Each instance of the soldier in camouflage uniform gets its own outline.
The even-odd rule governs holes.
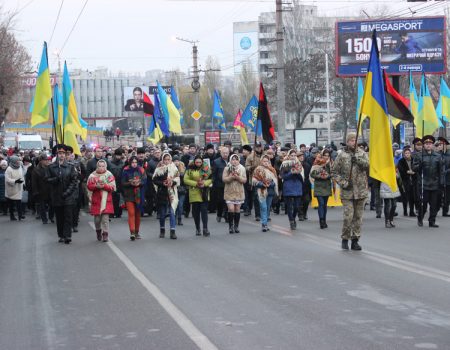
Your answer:
[[[368,177],[369,161],[366,153],[356,146],[356,133],[348,133],[346,140],[346,146],[337,157],[332,168],[332,178],[338,183],[341,188],[341,199],[344,210],[343,214],[342,243],[342,249],[349,250],[348,239],[352,239],[351,250],[361,250],[361,246],[358,243],[361,233],[361,229],[364,206],[368,196]]]

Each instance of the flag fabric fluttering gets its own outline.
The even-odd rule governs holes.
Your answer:
[[[224,114],[220,97],[217,91],[218,90],[214,90],[213,103],[213,108],[212,112],[213,122],[216,118],[218,127],[222,130],[226,130]]]
[[[143,92],[143,111],[145,116],[150,116],[154,114],[154,106],[149,96],[146,92]]]
[[[374,31],[372,38],[372,46],[370,56],[368,69],[361,108],[361,112],[367,115],[370,120],[369,169],[370,176],[388,185],[393,191],[397,190],[396,173],[392,149],[392,145],[387,105],[379,56],[376,37],[376,31]]]
[[[392,122],[394,126],[397,126],[401,121],[412,122],[414,121],[414,117],[408,107],[410,103],[410,101],[401,95],[395,90],[390,81],[385,70],[384,69],[383,73],[387,106],[389,115],[395,119]]]
[[[261,126],[260,122],[257,121],[258,111],[258,100],[255,95],[253,95],[242,114],[241,120],[243,124],[251,128],[254,133],[255,133],[257,124],[259,123],[258,128],[258,136],[261,136]]]
[[[414,83],[412,73],[410,70],[409,83],[409,108],[411,112],[414,117],[414,124],[417,128],[418,120],[418,101],[419,103],[417,92]]]
[[[66,139],[66,133],[72,133],[75,137],[75,135],[79,135],[85,140],[87,136],[87,127],[83,127],[82,123],[78,115],[78,113],[74,95],[70,78],[66,63],[66,61],[64,65],[63,80],[62,92],[63,98],[63,114],[64,132],[63,139],[65,144],[67,144]],[[87,123],[84,122],[83,124],[87,126]],[[72,144],[71,146],[75,148]]]
[[[180,124],[182,125],[184,124],[184,120],[183,113],[176,91],[173,85],[171,87],[171,99],[180,114]]]
[[[450,90],[448,86],[443,77],[441,77],[440,88],[440,95],[437,107],[436,108],[436,114],[439,122],[439,126],[442,128],[444,127],[444,123],[442,122],[448,122],[450,117]]]
[[[419,100],[418,109],[418,115],[416,127],[416,133],[419,137],[423,137],[426,135],[432,135],[439,127],[439,122],[437,117],[436,112],[428,87],[426,80],[425,74],[422,74]]]
[[[155,144],[159,143],[164,136],[162,131],[156,120],[156,113],[151,116],[150,121],[148,132],[148,140],[154,144]],[[156,105],[156,100],[155,103]]]
[[[181,134],[182,132],[180,120],[180,114],[178,110],[170,98],[167,94],[162,87],[158,81],[157,83],[159,100],[163,116],[170,131],[176,134]]]
[[[260,83],[259,99],[258,106],[258,114],[257,119],[261,124],[261,130],[263,139],[269,144],[275,139],[275,132],[273,123],[271,118],[266,96],[264,88],[262,83]],[[257,126],[258,129],[258,123]]]
[[[362,122],[358,123],[359,117],[361,110],[361,104],[364,93],[364,89],[362,80],[359,76],[357,84],[357,96],[356,115],[356,120],[360,127],[360,133],[362,130],[362,126],[364,121],[366,117],[366,115],[361,115],[361,121]]]
[[[54,126],[56,135],[56,140],[58,143],[62,142],[63,138],[64,123],[63,122],[63,98],[60,90],[58,84],[55,84],[54,88],[53,99]]]
[[[241,120],[242,116],[242,112],[240,108],[237,114],[233,123],[233,127],[238,130],[239,130],[241,139],[241,145],[245,145],[249,144],[247,135],[245,127]]]
[[[159,97],[159,96],[155,91],[154,96],[154,112],[153,114],[155,122],[158,127],[164,136],[170,136],[169,126],[166,121],[164,117],[164,113],[162,109]]]
[[[49,119],[49,110],[48,106],[50,101],[52,98],[52,92],[50,80],[50,74],[48,65],[47,48],[47,44],[45,41],[41,57],[38,74],[36,81],[36,88],[34,97],[30,108],[31,112],[31,118],[30,123],[32,127],[45,122]]]

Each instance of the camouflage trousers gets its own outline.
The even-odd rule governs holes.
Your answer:
[[[363,219],[364,206],[367,200],[366,198],[362,199],[342,199],[343,209],[343,225],[341,238],[346,240],[355,239],[359,239],[361,235],[362,217]]]

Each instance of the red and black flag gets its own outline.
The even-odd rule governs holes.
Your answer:
[[[260,88],[258,106],[258,111],[257,118],[260,122],[263,139],[269,144],[275,139],[275,135],[274,126],[270,114],[268,106],[265,92],[262,83],[260,83]]]
[[[398,93],[391,84],[389,79],[385,70],[383,70],[384,81],[388,111],[388,114],[397,119],[410,122],[414,122],[414,117],[409,109],[409,100]]]
[[[143,107],[144,115],[148,116],[154,114],[154,106],[148,94],[144,92],[143,95]]]

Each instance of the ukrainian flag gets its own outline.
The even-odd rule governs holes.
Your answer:
[[[31,119],[30,123],[32,128],[38,124],[46,122],[48,120],[49,114],[48,104],[52,97],[52,93],[50,79],[50,74],[48,65],[47,50],[47,43],[44,41],[44,45],[41,58],[36,85],[36,89],[34,98],[32,103],[31,112]]]
[[[394,192],[397,188],[395,164],[394,165],[389,119],[382,72],[380,63],[376,37],[376,31],[374,31],[372,38],[372,46],[369,63],[361,109],[361,113],[367,115],[370,119],[370,139],[369,150],[370,176],[388,185]]]
[[[439,122],[437,117],[436,112],[428,87],[424,72],[422,75],[421,84],[420,95],[418,107],[418,123],[416,124],[417,130],[417,134],[419,137],[423,137],[426,135],[432,135],[439,127]]]
[[[179,110],[177,109],[172,101],[162,87],[159,82],[157,82],[158,92],[159,97],[161,106],[166,122],[169,126],[169,131],[170,131],[176,134],[181,134],[182,132],[180,120],[181,118]]]
[[[153,115],[150,121],[150,123],[148,131],[148,139],[152,144],[156,144],[159,143],[164,136],[158,124],[154,115]]]
[[[440,95],[438,105],[436,108],[436,113],[439,123],[440,127],[444,127],[443,121],[448,122],[448,119],[450,115],[450,90],[443,77],[441,77],[440,90]]]
[[[409,88],[410,110],[414,117],[414,124],[417,128],[418,118],[418,97],[416,89],[414,83],[411,71],[410,70],[410,74],[409,83],[410,83]]]
[[[364,89],[362,81],[362,80],[359,76],[357,84],[357,97],[356,116],[356,121],[358,122],[359,128],[359,132],[363,131],[362,130],[362,124],[364,121],[366,117],[366,115],[361,115],[361,120],[359,123],[359,117],[361,110],[361,104],[364,93]]]

